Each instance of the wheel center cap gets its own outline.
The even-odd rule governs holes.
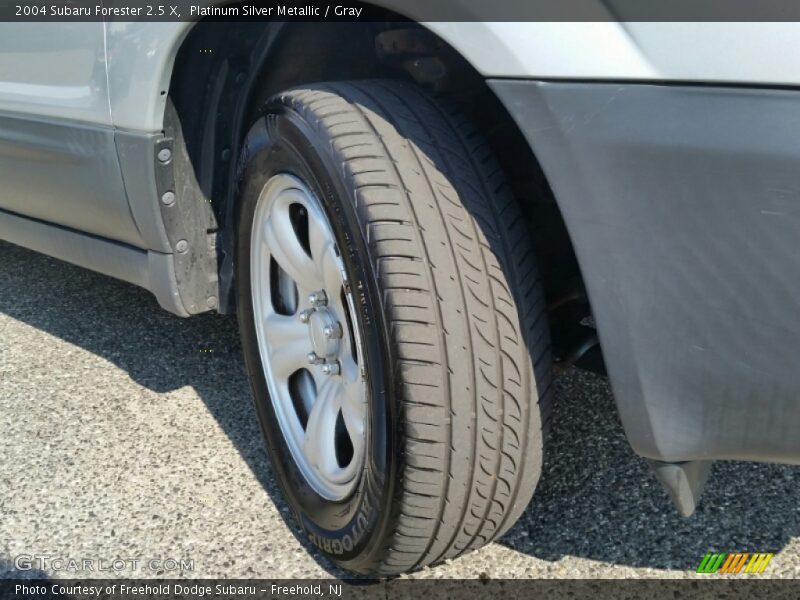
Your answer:
[[[325,358],[333,358],[337,356],[339,348],[339,339],[326,335],[325,332],[326,328],[333,328],[337,326],[337,322],[328,309],[317,309],[311,316],[308,323],[310,339],[313,351],[320,357]]]

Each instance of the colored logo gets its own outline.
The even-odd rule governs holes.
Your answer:
[[[754,573],[762,574],[775,554],[771,553],[706,553],[697,569],[696,573],[703,573],[708,574],[712,573],[725,574]]]

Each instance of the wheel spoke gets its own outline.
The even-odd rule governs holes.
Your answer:
[[[318,273],[322,273],[322,259],[324,255],[335,243],[328,225],[326,224],[324,215],[320,214],[321,209],[309,207],[307,211],[308,216],[309,234],[309,245],[312,259],[317,267]]]
[[[302,290],[313,290],[317,280],[317,270],[313,262],[306,252],[296,234],[289,215],[288,207],[276,202],[270,215],[264,224],[264,237],[272,255],[278,264],[296,283]]]
[[[341,407],[345,425],[349,433],[356,455],[358,450],[357,446],[363,443],[365,428],[367,403],[363,391],[364,387],[361,381],[356,382],[345,382],[342,386],[342,394]]]
[[[308,366],[308,341],[301,339],[297,339],[288,343],[272,346],[273,349],[270,355],[270,366],[275,377],[282,380],[286,379],[299,369]]]
[[[270,344],[272,344],[276,347],[293,344],[299,342],[308,345],[308,328],[295,316],[285,316],[273,312],[263,319],[264,331]]]
[[[335,302],[339,304],[338,294],[342,286],[342,275],[339,258],[336,255],[333,242],[332,241],[319,251],[315,261],[318,271],[321,274],[325,289],[332,294],[336,294]]]
[[[303,444],[303,451],[309,462],[331,481],[336,481],[341,470],[336,460],[336,448],[335,444],[336,424],[340,407],[341,384],[330,378],[318,391],[317,397],[308,418]]]

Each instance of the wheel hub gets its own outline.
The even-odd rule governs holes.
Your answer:
[[[319,357],[327,361],[335,360],[339,357],[341,333],[342,327],[329,310],[324,309],[315,309],[308,321],[309,335],[312,351]]]

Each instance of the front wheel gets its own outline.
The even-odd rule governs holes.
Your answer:
[[[365,81],[311,85],[282,93],[269,102],[248,135],[242,152],[236,266],[238,309],[245,356],[257,410],[273,466],[289,504],[310,541],[343,567],[359,573],[388,575],[414,570],[482,546],[507,530],[523,511],[535,488],[541,470],[544,419],[549,403],[550,354],[544,303],[529,240],[519,210],[485,144],[461,114],[411,86],[394,82]]]

